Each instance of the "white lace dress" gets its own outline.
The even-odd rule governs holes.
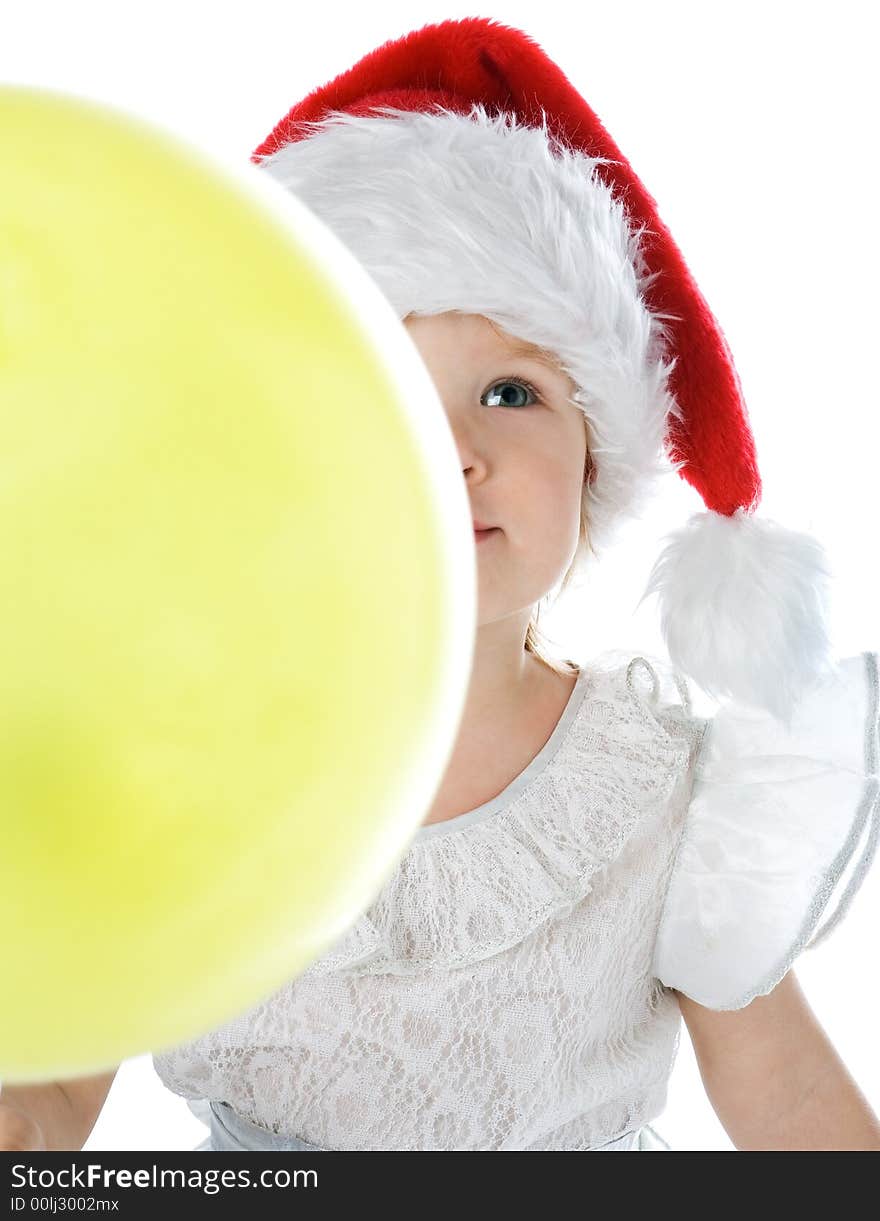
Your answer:
[[[210,1103],[263,1132],[329,1150],[596,1150],[609,1145],[638,1148],[640,1130],[662,1112],[681,1031],[676,988],[711,1008],[736,1009],[774,988],[807,942],[833,895],[838,902],[822,936],[842,914],[867,870],[876,843],[878,823],[878,658],[874,652],[850,657],[803,699],[789,728],[760,713],[724,704],[710,720],[693,715],[686,683],[667,663],[613,652],[583,666],[562,718],[540,753],[503,792],[474,811],[419,829],[382,891],[339,940],[304,972],[234,1020],[180,1046],[154,1053],[153,1064],[162,1082],[208,1121]]]

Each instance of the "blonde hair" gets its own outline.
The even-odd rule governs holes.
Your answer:
[[[559,674],[567,672],[546,650],[547,639],[540,630],[538,624],[543,598],[537,604],[529,620],[524,643],[525,651],[531,653],[547,667]],[[589,521],[585,491],[581,496],[579,538],[575,554],[563,578],[558,593],[551,603],[554,604],[563,595],[570,584],[582,556],[588,551],[594,554],[589,531]],[[584,472],[584,489],[586,487],[592,467],[592,461],[589,443],[589,422],[585,415],[584,420],[587,433],[587,451]]]

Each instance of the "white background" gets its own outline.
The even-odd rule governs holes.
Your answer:
[[[878,115],[870,5],[854,0],[832,4],[745,2],[724,6],[678,0],[630,0],[626,5],[557,3],[431,4],[423,2],[316,5],[249,0],[245,3],[50,3],[33,0],[7,10],[0,39],[0,81],[39,84],[103,100],[155,121],[215,154],[244,162],[291,105],[384,42],[431,22],[462,16],[486,16],[523,29],[543,47],[593,107],[654,198],[728,338],[742,380],[765,487],[760,514],[814,534],[827,549],[835,573],[834,644],[839,657],[880,647],[880,584],[877,579],[878,389],[871,358],[877,350],[877,194],[873,154]],[[664,653],[652,598],[633,614],[663,534],[704,508],[693,488],[676,478],[659,498],[649,519],[630,532],[575,602],[541,620],[560,655],[583,660],[607,646]],[[880,1112],[876,931],[880,925],[880,884],[876,868],[841,926],[823,945],[799,958],[795,971],[814,1011],[875,1110]],[[123,1062],[87,1150],[190,1150],[204,1137],[205,1128],[156,1077],[148,1054]],[[733,1148],[707,1101],[684,1026],[667,1108],[654,1124],[674,1148],[686,1150]],[[59,998],[59,1022],[73,1000]]]

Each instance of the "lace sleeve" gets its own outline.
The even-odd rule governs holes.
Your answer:
[[[653,963],[655,978],[712,1009],[735,1010],[775,988],[802,950],[820,944],[840,921],[866,876],[877,846],[880,781],[878,774],[878,654],[869,652],[839,661],[833,674],[812,688],[800,701],[787,727],[768,714],[732,704],[723,706],[708,725],[697,760],[691,799],[658,930]],[[823,926],[815,930],[832,899],[837,900]]]

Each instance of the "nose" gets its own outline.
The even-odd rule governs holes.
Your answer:
[[[463,410],[452,411],[446,406],[447,418],[459,456],[463,472],[467,475],[468,471],[475,469],[484,469],[486,462],[486,450],[485,439],[472,415]]]
[[[456,436],[456,441],[463,474],[467,483],[479,482],[485,477],[487,469],[487,461],[481,449],[470,441],[462,442]]]

